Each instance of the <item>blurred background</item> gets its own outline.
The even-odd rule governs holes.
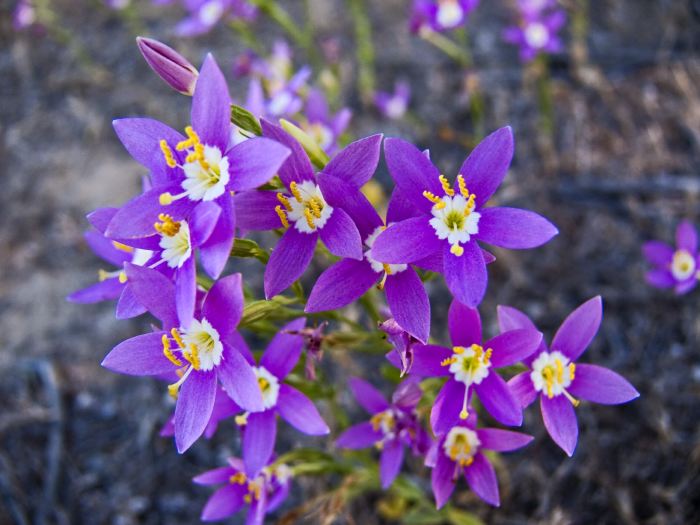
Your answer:
[[[700,186],[700,2],[694,0],[565,0],[567,23],[560,33],[565,48],[544,61],[522,64],[516,48],[502,41],[502,31],[517,17],[509,0],[483,0],[466,24],[471,53],[467,67],[408,31],[410,1],[287,0],[278,2],[296,20],[312,26],[319,55],[330,41],[340,88],[334,104],[353,110],[349,132],[357,137],[377,132],[404,137],[427,149],[444,174],[454,174],[480,134],[510,123],[516,136],[516,157],[496,202],[537,210],[558,225],[561,234],[543,248],[524,252],[497,251],[482,312],[487,334],[496,333],[495,305],[508,304],[528,312],[548,338],[571,309],[598,293],[604,297],[604,324],[584,360],[611,367],[629,379],[642,394],[636,402],[615,408],[584,404],[577,411],[581,432],[577,453],[570,460],[546,437],[538,410],[528,410],[524,429],[537,438],[525,451],[502,457],[498,465],[503,505],[496,510],[480,502],[462,485],[453,496],[454,507],[467,510],[460,523],[535,524],[700,524],[700,331],[698,291],[680,297],[647,286],[641,244],[653,238],[672,242],[675,225],[683,219],[698,221]],[[153,75],[134,44],[138,33],[167,42],[198,66],[208,50],[214,52],[237,100],[245,100],[246,82],[233,76],[234,62],[246,49],[242,30],[222,23],[197,39],[174,36],[173,29],[185,14],[181,7],[138,0],[119,10],[95,0],[45,0],[42,23],[19,29],[13,24],[14,0],[0,0],[0,398],[0,524],[195,524],[210,490],[192,485],[190,478],[238,450],[234,425],[224,425],[215,441],[199,443],[181,457],[159,431],[171,411],[165,390],[154,381],[116,376],[98,365],[111,346],[148,328],[148,320],[115,321],[113,303],[84,306],[66,303],[66,294],[95,282],[101,263],[84,244],[85,214],[99,206],[120,205],[139,192],[143,170],[122,148],[110,126],[115,117],[148,115],[182,129],[188,122],[189,102]],[[371,489],[343,505],[323,500],[310,516],[292,509],[321,496],[337,478],[300,478],[288,503],[269,521],[287,523],[441,523],[440,518],[407,518],[393,494]],[[374,54],[373,88],[391,91],[397,79],[406,79],[412,91],[407,115],[389,120],[374,107],[358,77],[367,64],[355,51],[368,41],[349,11],[359,6],[369,22]],[[447,292],[441,282],[430,283],[434,304],[433,337],[445,341]],[[252,40],[267,49],[285,32],[264,16],[250,28]],[[380,373],[360,357],[350,368],[382,386]],[[429,471],[413,461],[410,476],[429,493]],[[288,447],[311,443],[330,449],[330,440],[304,440],[297,434],[285,438]],[[297,67],[311,59],[291,42]],[[332,370],[341,361],[327,358],[328,377],[345,378]],[[378,180],[389,181],[383,161]]]

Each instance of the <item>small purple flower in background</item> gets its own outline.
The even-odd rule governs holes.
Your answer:
[[[454,29],[465,24],[469,13],[478,6],[479,0],[414,0],[409,26],[412,32],[418,32],[425,28],[440,32]]]
[[[233,18],[237,18],[247,21],[253,21],[257,16],[257,8],[251,4],[246,0],[183,0],[182,5],[188,12],[189,16],[176,25],[175,32],[178,36],[191,37],[200,35],[209,31],[222,20]]]
[[[393,120],[398,120],[404,117],[408,109],[411,93],[410,85],[405,81],[399,81],[395,83],[394,92],[390,93],[379,91],[375,92],[374,102],[380,113],[386,118]]]
[[[287,465],[271,463],[272,457],[265,460],[266,466],[258,473],[251,476],[247,474],[242,460],[238,458],[229,458],[227,467],[222,467],[205,472],[193,478],[194,483],[201,485],[221,485],[208,500],[200,516],[203,521],[217,521],[222,520],[238,512],[247,506],[249,510],[245,525],[262,525],[266,514],[274,511],[283,503],[289,493],[292,471]]]
[[[352,112],[347,108],[341,108],[334,116],[331,112],[325,96],[321,90],[313,88],[308,92],[304,114],[305,118],[300,121],[301,128],[315,140],[315,141],[327,154],[332,155],[337,151],[338,141],[348,126],[352,116]]]
[[[156,40],[142,37],[137,37],[137,44],[142,55],[145,60],[155,73],[172,88],[181,93],[189,96],[193,95],[199,72],[191,63],[175,50],[164,44]]]
[[[416,457],[426,453],[430,445],[430,438],[420,424],[415,409],[423,393],[416,381],[405,380],[394,393],[391,404],[387,402],[383,395],[369,383],[359,378],[351,378],[349,385],[358,403],[372,416],[369,422],[353,425],[342,433],[335,443],[339,448],[360,449],[374,446],[381,451],[380,466],[380,477],[382,486],[385,490],[391,485],[399,473],[404,457],[404,450],[407,446]]]
[[[163,325],[162,330],[134,337],[119,344],[105,357],[101,366],[118,373],[140,376],[161,376],[176,373],[179,379],[168,387],[169,393],[177,399],[174,420],[174,430],[177,449],[181,453],[188,449],[204,432],[210,420],[219,383],[239,406],[250,411],[263,410],[264,402],[255,372],[243,355],[245,351],[234,346],[240,338],[235,331],[241,318],[244,304],[241,275],[234,274],[218,280],[204,297],[201,308],[195,318],[185,325],[178,319],[175,303],[175,292],[173,284],[157,271],[127,264],[126,273],[138,299]]]
[[[513,136],[510,126],[498,130],[487,137],[473,150],[460,169],[453,187],[425,155],[412,144],[397,138],[386,138],[384,146],[387,165],[401,195],[408,205],[414,208],[416,216],[391,225],[376,238],[370,254],[374,260],[389,264],[408,264],[435,254],[442,254],[444,275],[448,288],[455,298],[466,305],[474,307],[480,303],[485,293],[487,284],[486,258],[476,241],[512,249],[534,248],[547,242],[559,232],[547,219],[531,211],[505,207],[483,207],[499,186],[506,174],[513,155]]]
[[[563,49],[563,45],[557,33],[566,23],[566,13],[561,9],[556,7],[556,3],[542,0],[519,0],[518,7],[520,14],[520,20],[519,25],[509,27],[504,30],[503,37],[505,41],[518,46],[520,50],[520,57],[522,61],[527,62],[531,61],[540,53],[557,53]]]
[[[578,307],[564,321],[555,335],[550,349],[543,340],[536,352],[523,361],[531,369],[516,375],[508,383],[523,408],[527,407],[539,396],[543,420],[549,436],[571,457],[578,441],[578,426],[574,408],[579,405],[578,398],[597,403],[611,405],[626,403],[638,397],[639,393],[627,380],[609,369],[595,365],[573,363],[581,356],[597,333],[602,319],[602,301],[598,295]],[[501,331],[524,329],[536,330],[531,320],[523,313],[512,307],[498,306],[498,318]]]
[[[454,490],[459,476],[463,474],[471,490],[484,501],[494,506],[500,506],[498,483],[494,469],[482,450],[490,450],[498,452],[508,452],[522,448],[532,441],[532,436],[516,432],[492,428],[476,428],[476,417],[473,412],[467,421],[461,422],[442,435],[435,441],[426,458],[426,466],[432,467],[432,487],[438,509],[444,506]]]
[[[651,285],[661,289],[674,288],[676,294],[684,294],[695,288],[700,278],[700,255],[698,251],[698,236],[697,231],[693,224],[688,221],[682,221],[676,229],[676,250],[666,243],[659,241],[650,241],[644,244],[643,251],[647,261],[655,267],[646,273],[646,280]]]
[[[40,27],[38,24],[36,9],[33,0],[19,0],[13,12],[12,17],[13,28],[17,31],[22,31],[31,28]]]
[[[449,377],[436,398],[430,418],[434,434],[443,434],[461,420],[466,420],[472,391],[476,391],[483,406],[496,420],[505,425],[518,426],[522,424],[522,409],[518,400],[495,369],[515,364],[533,353],[540,344],[543,335],[534,328],[510,330],[482,343],[481,319],[477,310],[466,306],[455,300],[451,304],[448,315],[449,333],[453,347],[449,348],[433,345],[415,345],[411,374],[427,377]]]

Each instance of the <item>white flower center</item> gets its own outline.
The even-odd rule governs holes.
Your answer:
[[[539,22],[532,22],[527,25],[524,30],[524,38],[529,46],[536,49],[541,49],[546,45],[549,39],[549,31],[545,25]]]
[[[393,437],[396,427],[396,418],[392,409],[387,409],[387,410],[374,414],[370,420],[373,430],[382,432],[385,437]]]
[[[460,24],[464,16],[464,12],[458,0],[443,0],[439,2],[436,16],[436,20],[441,27],[449,29],[454,27]]]
[[[465,385],[480,384],[485,377],[488,376],[491,365],[490,358],[492,353],[491,349],[484,351],[483,347],[474,343],[470,347],[453,346],[453,355],[442,363],[444,367],[449,365],[449,370],[453,375],[455,380],[464,383]]]
[[[196,368],[203,371],[208,371],[219,365],[222,359],[223,349],[223,344],[221,343],[219,333],[205,317],[200,320],[193,320],[187,329],[181,330],[182,334],[181,336],[185,347],[184,351],[188,351],[192,354],[195,354],[198,362]]]
[[[276,406],[279,394],[280,387],[278,378],[268,371],[266,368],[261,366],[252,368],[257,378],[258,384],[262,394],[264,410]]]
[[[678,281],[684,281],[693,276],[696,270],[696,262],[693,256],[686,250],[680,249],[674,253],[671,265],[671,271],[674,278]]]
[[[290,185],[291,198],[278,192],[278,199],[282,203],[275,208],[284,227],[288,227],[291,220],[299,232],[306,233],[312,233],[322,228],[331,216],[333,208],[327,204],[318,186],[313,181],[305,181],[299,184],[293,181]]]
[[[162,213],[159,218],[162,222],[155,224],[156,229],[161,236],[159,243],[160,248],[162,249],[161,259],[151,267],[154,267],[165,261],[170,268],[181,268],[184,263],[189,259],[192,254],[192,250],[190,234],[190,229],[186,221],[173,221],[171,217]]]
[[[466,199],[461,195],[445,196],[441,199],[442,205],[433,206],[432,213],[433,217],[430,222],[434,229],[438,238],[442,240],[446,239],[452,246],[452,253],[460,256],[464,249],[459,245],[469,242],[471,235],[476,235],[479,231],[478,226],[480,215],[478,212],[473,211],[473,201]]]
[[[530,375],[535,390],[544,394],[550,399],[559,395],[565,395],[575,406],[579,404],[566,390],[571,384],[575,376],[575,364],[570,362],[568,358],[559,351],[543,352],[532,362],[532,371]]]
[[[219,0],[210,0],[200,7],[198,13],[199,18],[202,23],[208,26],[214,25],[222,16],[224,9],[223,3]]]
[[[230,178],[228,157],[222,155],[218,147],[203,146],[203,160],[194,159],[190,162],[186,162],[183,166],[186,179],[182,182],[182,187],[188,194],[190,200],[212,201],[224,193]]]
[[[454,426],[448,433],[443,445],[443,449],[446,456],[451,460],[457,463],[462,467],[468,466],[473,463],[473,459],[481,444],[476,432],[467,428],[459,426]]]
[[[385,229],[393,223],[391,223],[386,226],[379,226],[366,238],[365,245],[369,248],[364,252],[365,257],[370,264],[373,270],[378,273],[384,273],[390,275],[402,272],[408,268],[408,264],[384,264],[376,260],[369,255],[376,239]]]

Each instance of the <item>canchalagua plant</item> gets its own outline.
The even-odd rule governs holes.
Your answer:
[[[195,477],[195,483],[218,487],[202,511],[202,520],[219,520],[248,508],[247,524],[258,524],[285,501],[294,475],[352,472],[353,455],[276,450],[278,416],[301,433],[314,436],[335,435],[337,449],[379,449],[379,467],[374,476],[385,490],[397,483],[407,450],[432,470],[432,490],[438,509],[447,503],[462,474],[472,491],[490,505],[500,505],[496,473],[485,451],[508,452],[525,447],[533,438],[528,434],[480,425],[479,419],[489,418],[506,427],[521,427],[524,409],[539,398],[544,424],[553,441],[571,456],[578,442],[575,409],[582,400],[608,404],[626,403],[639,395],[626,380],[606,368],[579,362],[602,322],[602,298],[590,299],[567,317],[548,346],[542,334],[523,312],[503,305],[498,311],[500,333],[484,336],[478,309],[488,285],[487,264],[495,259],[485,248],[530,249],[543,245],[559,233],[553,224],[533,211],[486,205],[506,175],[515,150],[511,127],[497,129],[474,148],[453,178],[443,174],[426,152],[404,140],[376,134],[330,150],[295,124],[233,106],[226,82],[213,56],[207,56],[200,70],[160,42],[140,38],[139,45],[152,68],[174,89],[192,97],[190,124],[181,132],[149,118],[116,119],[113,126],[124,147],[149,172],[142,193],[119,208],[101,208],[87,215],[92,227],[85,237],[92,249],[114,269],[99,271],[99,282],[72,294],[69,300],[85,303],[117,299],[117,318],[130,318],[147,312],[157,321],[152,330],[118,344],[103,360],[103,367],[121,374],[155,377],[166,382],[175,408],[161,435],[173,436],[178,452],[184,453],[201,437],[211,438],[221,422],[230,420],[241,430],[241,452],[226,464]],[[314,377],[313,364],[333,341],[350,351],[363,344],[384,352],[401,377],[390,400],[364,378],[347,378],[347,386],[370,419],[350,426],[344,416],[327,423],[315,404],[331,386]],[[650,281],[684,290],[695,284],[697,242],[694,228],[682,226],[677,251],[659,243],[647,245],[648,258],[665,268],[654,271]],[[434,274],[442,275],[453,298],[446,323],[449,347],[430,339],[431,324],[446,329],[441,319],[431,319],[431,302],[423,282]],[[375,176],[382,151],[395,186],[385,214],[361,191]],[[264,264],[264,298],[257,299],[241,273],[224,274],[230,257],[252,257]],[[308,297],[298,281],[312,263],[334,262],[319,275]],[[252,352],[239,328],[272,338],[264,352]],[[246,235],[265,230],[277,233],[275,245],[261,246]],[[351,304],[361,304],[368,316],[351,321],[339,310]],[[463,2],[438,2],[441,9],[469,11]],[[334,322],[325,334],[323,319]]]

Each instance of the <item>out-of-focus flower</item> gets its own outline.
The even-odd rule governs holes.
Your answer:
[[[646,273],[646,279],[649,284],[661,289],[674,288],[676,294],[684,294],[695,288],[700,278],[700,255],[698,251],[698,236],[697,231],[693,224],[688,221],[682,221],[676,229],[676,249],[662,241],[650,241],[644,244],[643,251],[647,261],[655,267]]]
[[[183,0],[182,4],[188,12],[188,17],[177,24],[175,28],[175,33],[180,36],[193,37],[208,32],[221,21],[232,18],[237,18],[248,22],[253,20],[257,17],[258,9],[246,0]]]
[[[171,87],[181,93],[189,96],[193,95],[199,73],[195,67],[181,55],[176,51],[168,46],[156,40],[143,37],[137,37],[137,44],[142,55],[153,71]]]
[[[394,393],[391,404],[387,402],[383,395],[369,383],[359,378],[351,378],[349,386],[358,403],[372,416],[369,422],[354,425],[343,432],[336,442],[336,446],[343,448],[360,449],[374,446],[381,451],[380,466],[380,477],[382,486],[385,490],[391,485],[400,471],[404,456],[404,450],[407,446],[417,457],[426,453],[430,445],[430,438],[420,424],[415,410],[423,392],[415,381],[409,380],[403,382]]]
[[[217,521],[222,520],[238,512],[247,506],[249,510],[245,525],[262,525],[266,514],[272,512],[282,504],[289,494],[292,472],[286,464],[272,464],[272,458],[266,459],[266,466],[258,473],[251,476],[247,474],[242,459],[231,457],[228,461],[228,466],[211,470],[203,473],[193,479],[194,483],[201,485],[221,485],[207,501],[200,518],[204,521]]]
[[[410,99],[411,92],[409,84],[405,81],[398,81],[395,85],[393,93],[379,91],[375,93],[374,100],[376,106],[381,114],[385,117],[394,120],[399,120],[406,114]]]
[[[313,88],[308,92],[304,114],[305,118],[301,120],[300,124],[302,129],[313,138],[316,142],[327,154],[332,155],[336,152],[338,144],[338,140],[347,127],[352,116],[352,112],[347,108],[340,109],[335,115],[331,113],[328,103],[325,96],[321,90]]]
[[[14,9],[12,18],[13,24],[13,28],[17,31],[25,30],[37,26],[38,22],[36,9],[32,0],[19,0]]]
[[[441,252],[443,257],[443,271],[448,288],[458,301],[473,308],[481,302],[486,290],[487,281],[486,260],[477,241],[511,249],[524,249],[537,247],[547,242],[559,232],[547,219],[531,211],[505,207],[483,207],[505,177],[513,155],[513,135],[509,126],[490,134],[473,150],[460,169],[453,187],[425,155],[412,144],[397,138],[386,138],[384,145],[386,162],[402,198],[418,215],[391,225],[377,237],[369,255],[378,262],[389,264],[408,264]]]
[[[518,5],[520,13],[520,20],[519,25],[509,27],[504,30],[503,37],[505,41],[518,46],[521,60],[525,62],[531,61],[540,53],[557,53],[563,49],[563,45],[557,33],[566,24],[566,14],[562,9],[556,8],[556,3],[540,0],[521,0]]]
[[[442,31],[451,30],[465,24],[469,14],[478,6],[479,0],[414,0],[409,26],[412,32],[418,32],[425,27],[436,31]]]
[[[117,10],[121,10],[126,8],[131,4],[131,0],[105,0],[105,4],[111,9]]]
[[[532,441],[532,436],[516,432],[492,428],[476,428],[476,417],[474,411],[467,421],[461,422],[442,435],[435,441],[426,458],[426,465],[432,468],[432,487],[438,509],[444,506],[454,490],[458,479],[463,474],[471,490],[484,501],[494,506],[500,506],[498,483],[494,469],[483,451],[509,452],[522,448]]]
[[[574,452],[578,437],[578,427],[574,408],[580,404],[578,398],[597,403],[609,405],[622,404],[637,398],[639,394],[627,380],[609,369],[595,365],[573,363],[581,356],[597,333],[602,319],[602,301],[598,295],[578,307],[564,321],[556,333],[549,349],[544,339],[536,352],[523,360],[530,369],[515,376],[508,383],[523,408],[527,407],[539,396],[543,421],[550,436],[570,457]],[[524,329],[536,329],[531,320],[523,313],[512,307],[498,306],[498,318],[501,331]]]
[[[379,324],[380,330],[384,331],[387,335],[388,341],[392,344],[393,348],[386,356],[389,361],[400,369],[402,377],[409,372],[412,366],[414,355],[414,346],[421,342],[411,335],[400,326],[393,317]]]

